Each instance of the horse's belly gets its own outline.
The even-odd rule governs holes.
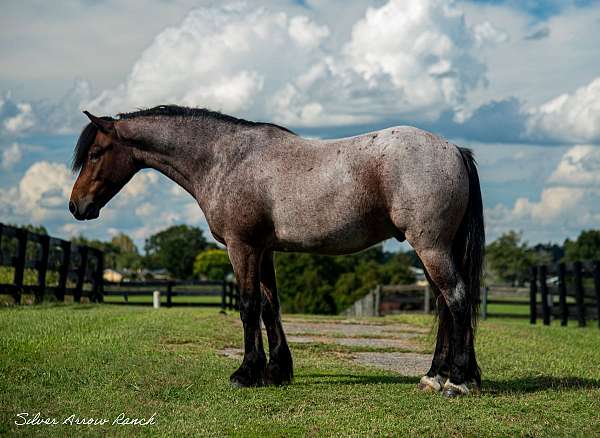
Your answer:
[[[318,218],[306,213],[294,215],[275,221],[275,236],[274,249],[282,251],[314,252],[324,254],[348,254],[362,250],[390,237],[394,236],[394,231],[385,215],[377,214],[367,214],[359,216],[352,216],[353,211],[346,210],[341,216],[329,214],[320,215]]]

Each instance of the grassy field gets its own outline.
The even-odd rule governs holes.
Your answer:
[[[117,435],[288,436],[352,436],[375,435],[406,436],[600,436],[600,331],[594,325],[582,330],[572,326],[530,327],[525,320],[486,320],[479,330],[479,357],[485,378],[482,395],[446,401],[438,394],[421,394],[414,389],[418,379],[359,365],[347,359],[348,348],[334,345],[294,344],[293,350],[296,366],[294,384],[283,388],[232,389],[227,379],[239,363],[218,353],[221,348],[241,346],[240,318],[234,314],[220,315],[217,309],[183,308],[159,309],[128,306],[88,305],[34,306],[0,309],[0,435],[14,433],[31,436]],[[155,424],[144,426],[91,425],[15,426],[21,412],[57,418],[59,422],[71,416],[113,419],[122,413],[129,417],[147,417],[155,413]],[[408,315],[377,319],[379,323],[404,322],[429,327],[432,317]],[[285,317],[287,321],[316,317]],[[433,338],[425,336],[424,342],[429,345]]]

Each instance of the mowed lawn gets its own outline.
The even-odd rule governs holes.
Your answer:
[[[478,334],[478,351],[484,378],[483,394],[449,401],[437,394],[420,394],[414,389],[418,379],[357,364],[348,359],[353,347],[334,345],[294,344],[295,376],[294,384],[279,388],[234,389],[228,379],[239,363],[221,354],[220,349],[242,346],[241,325],[237,314],[219,315],[218,309],[176,308],[156,310],[144,307],[97,305],[58,305],[37,307],[5,308],[0,310],[0,434],[17,433],[29,436],[125,435],[184,436],[353,436],[376,435],[403,436],[600,436],[600,331],[594,323],[584,330],[573,326],[530,327],[527,321],[494,319],[482,322]],[[131,418],[156,416],[153,426],[86,425],[16,426],[17,414],[25,412],[63,420],[73,414],[80,418],[115,419],[122,413]],[[430,327],[433,317],[409,315],[370,320],[379,323],[403,322]],[[320,320],[324,318],[286,316],[287,322],[297,318]],[[431,334],[423,342],[433,344]]]

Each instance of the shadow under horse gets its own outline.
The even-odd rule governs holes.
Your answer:
[[[170,106],[160,106],[113,117],[97,117],[85,112],[91,122],[83,129],[74,151],[73,170],[79,172],[68,207],[77,220],[97,219],[101,209],[141,168],[154,168],[176,182],[196,199],[216,240],[225,244],[240,287],[240,310],[244,331],[244,357],[241,366],[231,375],[231,383],[241,387],[289,383],[293,376],[292,358],[281,323],[273,260],[274,250],[342,255],[357,252],[391,237],[410,243],[422,261],[436,295],[440,322],[431,370],[420,381],[419,388],[425,391],[441,391],[448,397],[465,394],[482,383],[473,345],[484,249],[483,209],[478,175],[472,153],[430,133],[410,126],[394,127],[349,138],[326,140],[303,138],[275,124],[251,122],[207,110]],[[261,316],[266,328],[269,348],[269,361],[264,353],[260,322]]]

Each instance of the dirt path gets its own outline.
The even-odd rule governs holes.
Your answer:
[[[405,376],[419,376],[425,374],[431,363],[431,354],[423,354],[424,347],[422,340],[428,329],[408,324],[379,324],[375,322],[340,321],[339,322],[325,321],[321,322],[300,320],[295,317],[284,321],[284,327],[290,344],[315,344],[338,345],[346,347],[350,347],[351,351],[345,355],[348,359],[360,364],[396,372]],[[221,354],[231,358],[242,359],[242,350],[234,348],[221,349]],[[375,350],[365,352],[365,348]],[[352,347],[356,347],[357,351],[352,351]],[[376,351],[383,348],[387,351]]]

